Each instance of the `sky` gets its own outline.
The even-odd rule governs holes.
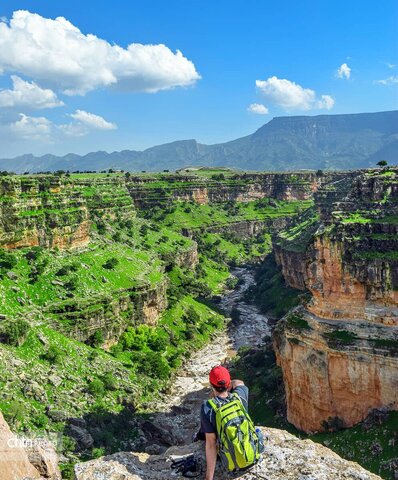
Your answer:
[[[367,0],[301,0],[272,2],[267,0],[203,0],[81,1],[8,0],[0,2],[0,159],[28,153],[39,155],[50,153],[61,155],[71,152],[81,154],[96,151],[142,150],[151,146],[182,139],[193,139],[208,144],[219,143],[250,134],[276,116],[335,114],[398,110],[398,2],[394,0],[373,1]]]

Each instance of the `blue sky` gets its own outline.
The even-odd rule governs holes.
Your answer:
[[[2,1],[0,8],[0,139],[3,158],[26,153],[83,153],[99,150],[139,149],[179,139],[195,138],[202,143],[218,143],[249,134],[275,116],[350,113],[398,109],[398,4],[397,0],[369,1],[285,1],[275,2],[255,0],[235,1],[118,1],[14,1]],[[141,44],[146,47],[127,50],[129,44]],[[93,41],[87,34],[93,34],[98,38]],[[178,59],[177,49],[183,53]]]

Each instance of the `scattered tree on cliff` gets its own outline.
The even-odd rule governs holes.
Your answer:
[[[385,160],[380,160],[377,164],[378,166],[383,167],[387,166],[388,164],[389,163]]]

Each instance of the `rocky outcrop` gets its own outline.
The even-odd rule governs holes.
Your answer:
[[[3,177],[0,182],[0,246],[8,249],[39,246],[46,248],[73,249],[86,246],[90,240],[90,225],[99,218],[114,218],[116,214],[120,217],[124,215],[134,216],[134,210],[131,199],[124,183],[124,177],[109,177],[90,179],[51,175],[38,175],[33,177],[27,176]]]
[[[161,177],[130,177],[127,183],[127,187],[133,199],[135,205],[139,208],[146,208],[154,205],[176,200],[187,201],[192,201],[202,204],[226,202],[230,201],[247,202],[263,198],[272,198],[280,200],[309,200],[321,185],[335,180],[347,174],[339,173],[329,173],[320,176],[312,172],[305,173],[299,172],[297,173],[278,173],[238,174],[221,179],[196,176],[172,175]]]
[[[296,437],[284,431],[273,429],[262,429],[265,439],[265,450],[260,462],[247,472],[242,473],[239,477],[243,480],[267,479],[272,480],[295,480],[300,479],[323,480],[380,480],[380,477],[365,470],[357,464],[344,460],[326,447],[308,440],[300,440]],[[181,447],[172,447],[162,455],[151,455],[143,453],[119,453],[85,463],[75,465],[75,472],[76,480],[118,480],[122,478],[126,480],[163,480],[167,478],[183,478],[170,469],[171,459],[189,454],[194,453],[204,468],[205,464],[203,444],[194,444]],[[216,471],[215,480],[219,480],[229,478],[219,465]]]
[[[316,194],[317,221],[313,224],[314,230],[310,240],[300,224],[295,224],[275,238],[276,254],[288,285],[308,289],[312,297],[305,310],[289,314],[275,331],[274,342],[278,363],[282,367],[287,398],[288,420],[297,427],[306,431],[317,431],[327,427],[329,421],[337,418],[340,425],[350,426],[363,420],[373,408],[398,409],[398,205],[398,168],[381,171],[368,171],[354,179],[345,180],[327,186]]]
[[[61,480],[61,475],[58,466],[58,459],[56,454],[52,445],[45,447],[39,445],[36,440],[24,441],[13,434],[10,430],[1,413],[0,414],[0,472],[2,480],[31,480],[36,479]],[[26,445],[28,451],[24,450]]]
[[[388,409],[398,409],[397,387],[398,383],[398,332],[392,331],[390,327],[361,322],[333,321],[320,319],[302,308],[289,313],[278,325],[274,333],[274,343],[278,364],[282,367],[286,394],[288,420],[298,428],[310,432],[333,428],[333,422],[340,427],[349,427],[363,420],[372,409],[384,407]]]
[[[87,341],[96,331],[101,331],[103,337],[106,342],[118,339],[128,326],[141,324],[156,325],[161,313],[167,308],[167,299],[166,295],[167,285],[165,280],[152,286],[145,285],[115,292],[110,296],[105,296],[77,301],[71,301],[57,304],[46,308],[45,311],[51,314],[56,314],[58,319],[56,328],[80,341]]]

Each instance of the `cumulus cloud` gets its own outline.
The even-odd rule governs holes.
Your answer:
[[[269,113],[269,112],[268,108],[264,105],[263,104],[253,103],[248,106],[247,110],[252,113],[257,114],[264,115]]]
[[[391,76],[385,79],[378,80],[375,82],[381,85],[385,85],[387,86],[394,85],[398,85],[398,76]]]
[[[105,130],[113,130],[117,128],[116,124],[107,121],[102,117],[98,115],[81,110],[76,110],[76,112],[70,115],[72,118],[85,125],[92,129]]]
[[[64,105],[64,103],[58,99],[56,94],[51,89],[43,89],[33,82],[25,81],[16,75],[11,76],[13,84],[13,89],[8,89],[0,90],[0,107],[26,107],[34,109],[39,109],[59,107]]]
[[[337,74],[338,78],[342,78],[349,79],[351,75],[351,68],[346,64],[348,63],[343,63],[337,70]]]
[[[385,64],[389,67],[387,68],[393,69],[398,65],[391,63],[387,62],[387,64]]]
[[[10,133],[23,140],[36,140],[48,142],[51,140],[51,136],[53,125],[51,121],[44,117],[31,117],[24,114],[20,114],[20,119],[12,123],[6,127]]]
[[[6,134],[17,140],[28,140],[49,143],[61,140],[66,137],[82,137],[94,131],[98,131],[113,130],[117,128],[116,124],[107,121],[101,116],[80,110],[75,110],[77,111],[69,116],[73,119],[69,123],[61,124],[54,123],[45,117],[35,117],[20,113],[18,119],[10,123],[0,125],[0,133]]]
[[[174,52],[162,44],[155,45],[131,44],[124,48],[114,45],[92,34],[85,34],[65,18],[59,17],[53,20],[25,11],[15,11],[9,23],[0,23],[0,73],[7,71],[20,73],[60,89],[67,95],[83,94],[98,88],[111,86],[128,91],[151,92],[193,85],[200,77],[193,63],[178,50]]]
[[[286,79],[279,79],[276,75],[265,80],[256,80],[256,85],[260,92],[271,102],[287,110],[300,110],[325,109],[330,110],[334,104],[334,99],[328,95],[321,95],[320,100],[317,96],[315,91],[311,89],[305,88],[296,83]]]

